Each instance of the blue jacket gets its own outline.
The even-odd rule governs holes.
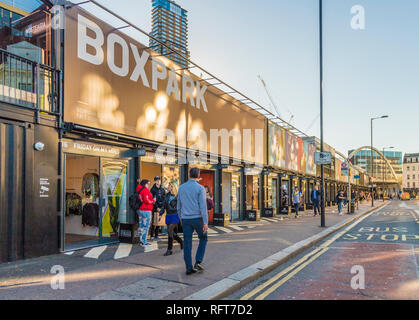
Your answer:
[[[311,199],[312,203],[316,202],[320,202],[320,191],[318,190],[312,190],[311,195]],[[314,199],[314,194],[316,191],[316,199]]]
[[[186,183],[182,184],[179,188],[177,199],[177,208],[179,216],[183,219],[191,219],[202,218],[204,224],[208,224],[208,216],[206,198],[206,193],[204,187],[194,180],[188,180]]]

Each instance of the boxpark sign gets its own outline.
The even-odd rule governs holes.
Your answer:
[[[221,90],[209,84],[170,60],[151,51],[145,46],[86,11],[78,7],[73,7],[65,10],[64,95],[64,120],[86,126],[138,137],[161,144],[165,143],[193,150],[205,151],[253,163],[266,163],[266,119],[259,113],[248,106],[241,103]]]

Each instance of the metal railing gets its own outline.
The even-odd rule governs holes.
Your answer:
[[[59,109],[60,75],[59,71],[48,66],[25,58],[14,54],[0,48],[0,101],[35,110],[39,117],[39,113],[45,113],[59,115]]]

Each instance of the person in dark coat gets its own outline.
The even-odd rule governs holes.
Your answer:
[[[314,216],[316,216],[318,214],[320,214],[320,191],[318,190],[318,186],[316,185],[312,191],[311,194],[311,201],[313,205],[314,212]]]
[[[171,181],[168,186],[168,191],[165,196],[164,205],[163,211],[166,211],[166,218],[165,222],[167,226],[168,234],[168,245],[167,252],[163,255],[167,256],[173,254],[173,240],[176,240],[180,245],[181,249],[183,249],[183,242],[177,233],[180,220],[177,209],[177,185]]]
[[[150,191],[155,201],[152,214],[152,225],[150,229],[150,234],[151,238],[150,239],[151,241],[156,240],[160,240],[159,235],[160,226],[157,225],[159,218],[162,214],[162,210],[164,206],[165,195],[165,191],[161,184],[161,179],[158,175],[154,179],[154,184]]]

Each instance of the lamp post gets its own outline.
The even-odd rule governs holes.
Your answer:
[[[373,120],[385,118],[388,118],[388,115],[382,115],[384,116],[373,118],[371,118],[371,151],[370,155],[371,167],[371,189],[372,203],[372,207],[374,207],[374,187],[372,179],[373,179],[374,173],[373,153]]]
[[[386,173],[385,175],[386,164],[384,160],[383,173],[383,203],[384,201],[384,191],[385,185]],[[394,149],[394,147],[392,146],[390,147],[383,147],[383,156],[385,160],[385,154],[385,149]]]
[[[322,0],[319,0],[319,38],[320,46],[319,44],[320,52],[319,56],[320,58],[320,136],[321,140],[320,147],[322,153],[324,148],[323,127],[323,92],[324,88],[323,77],[323,22],[323,6]],[[325,206],[324,177],[324,166],[325,165],[321,164],[321,185],[320,189],[321,193],[321,210],[320,214],[321,218],[321,227],[325,227]]]

